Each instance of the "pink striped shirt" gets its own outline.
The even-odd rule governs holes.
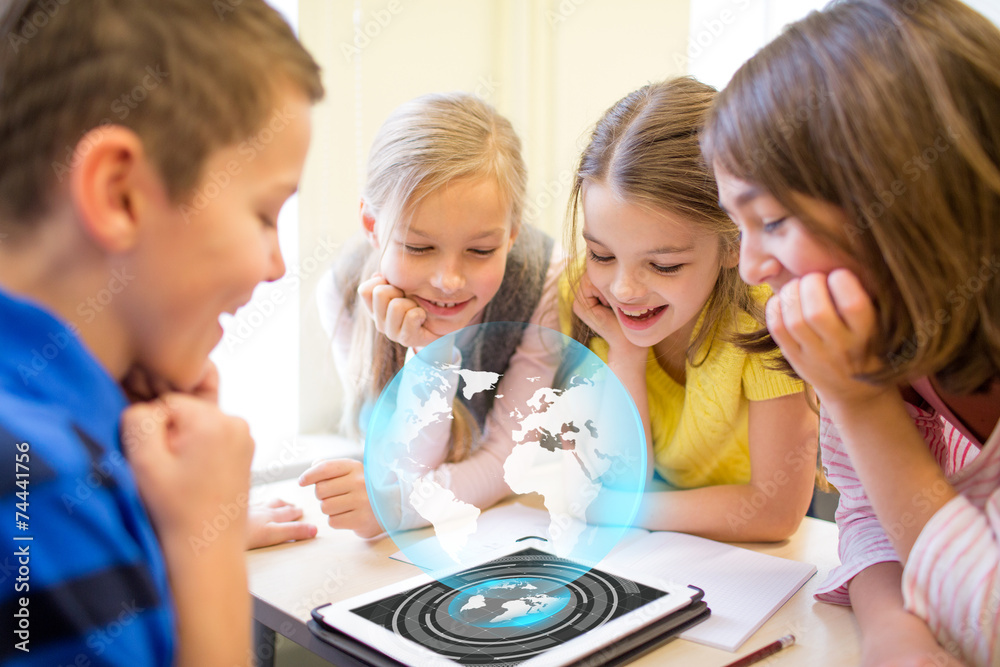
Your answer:
[[[981,451],[958,428],[935,412],[908,405],[907,409],[924,439],[958,495],[938,511],[922,529],[903,571],[903,593],[905,608],[925,621],[943,647],[975,665],[1000,665],[1000,568],[1000,428],[996,428]],[[880,562],[899,562],[898,558],[863,489],[836,428],[825,411],[821,411],[820,443],[826,476],[841,494],[836,517],[840,533],[839,551],[841,565],[833,570],[814,595],[818,600],[839,604],[850,604],[847,585],[860,571]],[[929,503],[937,490],[929,489],[913,498],[914,507]]]

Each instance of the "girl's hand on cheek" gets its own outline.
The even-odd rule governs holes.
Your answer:
[[[584,273],[574,299],[573,310],[576,315],[599,336],[609,344],[609,362],[613,355],[616,359],[626,358],[637,360],[644,364],[647,354],[647,348],[635,346],[626,337],[614,312],[602,295],[593,284],[588,275]]]
[[[789,282],[766,304],[767,327],[785,357],[800,376],[814,387],[822,402],[865,401],[886,391],[894,391],[893,387],[876,385],[854,378],[859,374],[876,371],[884,363],[869,352],[869,345],[875,334],[876,316],[874,305],[856,277],[847,270],[839,269],[829,274],[813,273]]]
[[[433,342],[439,337],[424,327],[427,317],[426,311],[414,301],[406,297],[403,291],[392,285],[380,274],[376,274],[359,285],[358,292],[367,311],[373,318],[377,330],[396,343],[419,350]]]

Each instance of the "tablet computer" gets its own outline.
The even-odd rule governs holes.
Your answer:
[[[374,650],[396,663],[428,665],[478,665],[538,667],[617,662],[616,657],[636,656],[707,617],[709,612],[696,588],[588,567],[532,547],[505,554],[479,565],[434,576],[422,575],[343,601],[315,609],[312,615],[320,626],[332,632],[326,640],[336,645],[338,636]]]

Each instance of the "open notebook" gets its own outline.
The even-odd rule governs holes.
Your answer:
[[[599,564],[626,572],[643,573],[673,581],[679,584],[696,586],[704,591],[704,599],[713,612],[710,618],[682,634],[682,638],[734,652],[817,571],[814,565],[768,555],[687,534],[630,529],[615,549]],[[470,538],[475,548],[484,559],[495,553],[510,549],[513,544],[543,544],[549,523],[548,512],[516,504],[489,509],[479,517],[477,532]],[[412,561],[419,566],[422,552],[430,554],[441,549],[434,536],[407,549],[409,559],[401,552],[393,555],[397,560]],[[427,562],[439,562],[429,557]]]

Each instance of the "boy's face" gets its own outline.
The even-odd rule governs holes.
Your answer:
[[[290,91],[276,97],[277,103],[263,126],[244,142],[217,150],[209,156],[193,195],[181,207],[169,201],[162,185],[141,205],[138,243],[120,268],[134,276],[134,285],[121,293],[129,300],[123,313],[133,346],[133,363],[181,390],[194,388],[204,372],[209,352],[218,344],[224,332],[219,322],[221,313],[232,313],[248,302],[257,283],[276,280],[286,272],[278,244],[276,221],[282,205],[297,188],[310,139],[310,103],[303,94]]]

